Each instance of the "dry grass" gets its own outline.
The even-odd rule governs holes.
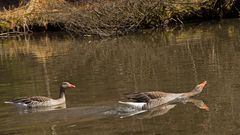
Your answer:
[[[41,27],[42,29],[46,30],[49,25],[53,26],[62,27],[64,30],[79,34],[84,34],[104,36],[121,35],[140,28],[157,27],[164,27],[173,22],[176,23],[182,23],[183,18],[195,16],[200,17],[204,16],[204,13],[212,11],[216,8],[216,13],[222,14],[218,7],[220,0],[213,1],[209,0],[202,1],[202,0],[185,0],[178,1],[172,0],[101,0],[96,0],[86,1],[77,5],[71,4],[63,0],[31,0],[28,4],[12,10],[0,12],[0,31],[4,32],[0,36],[10,32],[19,34],[19,32],[27,33],[33,30],[33,26]],[[230,6],[225,8],[226,9],[234,5],[235,0],[225,0],[229,3],[225,3],[225,5]]]

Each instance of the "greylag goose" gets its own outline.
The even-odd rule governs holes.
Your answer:
[[[68,88],[75,88],[75,85],[71,84],[68,82],[62,82],[62,83],[60,87],[60,91],[59,98],[57,99],[53,99],[48,97],[40,96],[25,97],[14,99],[9,101],[5,101],[5,103],[8,103],[13,104],[18,107],[28,108],[41,107],[47,107],[60,105],[65,103],[65,90]]]
[[[205,81],[195,87],[192,91],[184,93],[168,93],[159,91],[141,92],[137,92],[127,95],[127,98],[132,102],[125,102],[119,101],[120,104],[123,104],[134,108],[140,110],[144,110],[153,108],[167,103],[173,102],[177,102],[183,100],[181,99],[186,99],[190,97],[194,96],[202,92],[202,91],[204,87],[207,83],[207,81]]]

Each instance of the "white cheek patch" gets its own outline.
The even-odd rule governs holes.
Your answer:
[[[62,86],[63,88],[67,88],[68,86],[68,84],[63,84]]]

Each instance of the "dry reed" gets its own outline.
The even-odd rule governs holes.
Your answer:
[[[213,1],[209,0],[201,1],[203,0],[180,0],[182,1],[169,0],[98,0],[85,1],[76,5],[62,0],[30,0],[27,4],[11,10],[7,10],[0,12],[0,30],[2,35],[6,36],[10,33],[14,33],[18,34],[21,32],[25,34],[31,31],[36,27],[39,27],[44,30],[47,30],[49,26],[58,28],[74,33],[81,34],[105,36],[120,35],[142,28],[155,27],[164,27],[171,23],[183,23],[182,20],[186,20],[190,18],[216,16],[220,16],[227,11],[232,11],[232,8],[236,8],[237,1],[233,0],[217,0]],[[222,4],[226,8],[219,8]]]

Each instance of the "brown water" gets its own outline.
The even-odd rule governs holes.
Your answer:
[[[30,36],[23,39],[1,40],[0,46],[0,135],[16,134],[25,135],[41,135],[45,134],[62,135],[74,135],[79,134],[98,135],[111,135],[115,134],[130,135],[163,135],[167,134],[176,135],[235,135],[240,134],[240,57],[240,19],[232,19],[219,22],[210,22],[199,24],[190,24],[181,29],[167,32],[155,31],[146,31],[122,37],[99,40],[93,40],[92,38],[78,39],[72,39],[71,37],[57,34]],[[200,95],[195,97],[195,99],[201,100],[209,106],[209,111],[202,110],[190,103],[184,104],[171,105],[152,112],[148,112],[130,117],[120,118],[119,112],[111,111],[115,109],[119,100],[123,100],[123,94],[128,92],[154,90],[163,90],[167,92],[187,92],[203,80],[208,80],[208,85]],[[67,91],[67,100],[66,109],[50,111],[34,112],[27,113],[3,102],[10,99],[23,96],[42,95],[54,97],[58,96],[58,86],[63,81],[69,81],[78,87]]]

